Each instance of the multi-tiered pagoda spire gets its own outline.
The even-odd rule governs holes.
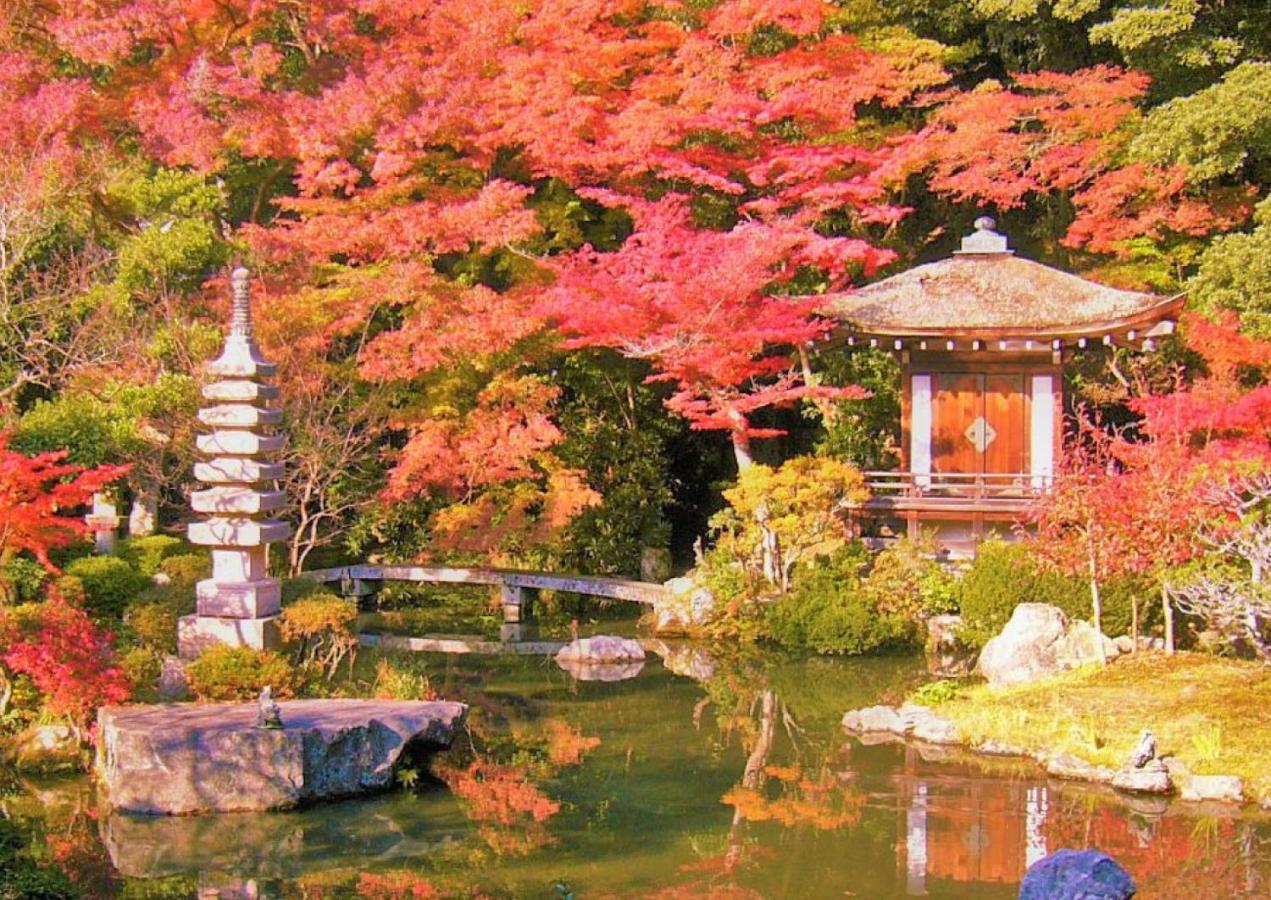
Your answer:
[[[283,446],[284,437],[270,433],[283,414],[267,404],[277,396],[277,388],[265,383],[277,368],[263,359],[252,335],[248,270],[239,267],[232,273],[233,309],[230,331],[220,357],[208,364],[205,372],[217,379],[203,387],[203,397],[214,404],[201,409],[198,419],[213,430],[197,438],[197,448],[207,459],[195,466],[195,477],[209,487],[192,494],[192,509],[206,517],[188,528],[190,542],[212,548],[212,578],[197,583],[197,614],[181,618],[178,630],[181,657],[192,658],[216,644],[262,648],[278,644],[277,621],[281,597],[280,583],[266,574],[267,544],[286,539],[290,526],[269,516],[285,505],[285,495],[271,486],[283,473],[283,465],[270,459]]]

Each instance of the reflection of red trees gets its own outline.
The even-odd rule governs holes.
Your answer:
[[[443,896],[429,881],[419,875],[408,871],[394,871],[385,873],[360,873],[356,888],[357,896],[377,900],[432,900]]]
[[[545,722],[548,742],[547,749],[548,756],[552,763],[558,766],[572,766],[581,764],[584,754],[600,746],[602,740],[598,737],[582,735],[581,728],[575,728],[562,719],[552,719]]]
[[[1090,808],[1085,804],[1067,803],[1053,810],[1045,825],[1049,848],[1097,849],[1113,857],[1130,872],[1139,888],[1139,897],[1175,900],[1264,895],[1269,886],[1260,882],[1252,848],[1244,845],[1253,838],[1247,825],[1242,827],[1230,819],[1166,815],[1152,820],[1109,805]]]
[[[531,781],[529,772],[523,768],[476,760],[464,768],[440,766],[437,773],[466,805],[469,818],[480,824],[478,835],[497,854],[503,856],[523,856],[554,841],[542,823],[559,812],[560,806]]]
[[[477,760],[464,769],[444,769],[439,773],[454,793],[467,803],[470,816],[476,821],[512,825],[528,820],[540,823],[559,812],[559,803],[551,799],[536,785],[530,781],[528,773],[521,768]]]
[[[813,780],[799,768],[770,765],[763,770],[779,787],[777,795],[772,798],[764,787],[735,786],[723,795],[722,802],[733,807],[741,817],[750,822],[773,821],[787,827],[806,825],[818,830],[830,830],[852,826],[859,822],[864,797],[846,792],[841,784],[826,772]]]

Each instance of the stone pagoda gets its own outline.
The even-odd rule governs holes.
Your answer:
[[[179,655],[191,659],[214,645],[246,646],[260,649],[278,645],[277,617],[280,610],[281,591],[279,581],[267,576],[267,545],[287,538],[290,526],[270,516],[285,506],[285,494],[270,486],[283,475],[283,465],[270,459],[283,445],[284,437],[270,433],[283,414],[267,404],[277,396],[277,388],[265,383],[277,368],[263,359],[252,335],[248,270],[239,267],[232,274],[233,311],[230,330],[221,355],[205,368],[214,379],[203,388],[202,396],[212,404],[200,410],[199,420],[213,431],[197,437],[197,448],[207,459],[195,466],[195,477],[207,487],[192,494],[192,508],[206,518],[189,526],[188,535],[192,543],[212,548],[212,578],[198,582],[196,614],[182,618],[178,624]]]

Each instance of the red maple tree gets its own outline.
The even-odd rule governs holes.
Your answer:
[[[82,517],[67,514],[91,501],[93,493],[122,477],[128,470],[127,466],[105,465],[90,469],[63,462],[67,454],[64,450],[28,456],[9,449],[11,430],[0,430],[0,568],[21,552],[28,552],[52,573],[59,571],[48,555],[54,549],[67,546],[86,535],[87,527]]]

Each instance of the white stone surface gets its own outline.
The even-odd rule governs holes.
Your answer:
[[[196,589],[198,609],[203,615],[233,618],[257,618],[273,616],[280,612],[281,596],[281,587],[277,579],[264,578],[254,581],[228,582],[209,579],[198,582]]]
[[[245,403],[226,403],[201,409],[197,417],[202,423],[215,427],[233,427],[246,428],[277,425],[282,418],[281,410],[262,408]]]
[[[199,435],[196,439],[197,450],[210,456],[270,454],[280,451],[285,446],[285,437],[281,435],[261,435],[248,431],[219,430],[210,434]]]
[[[248,647],[259,650],[266,649],[276,649],[281,643],[276,617],[249,619],[207,616],[195,614],[178,619],[178,653],[182,659],[193,659],[215,646]]]
[[[278,387],[242,379],[211,382],[203,387],[202,396],[206,399],[221,402],[251,402],[277,399],[279,394]]]
[[[191,496],[191,506],[196,512],[229,515],[248,515],[275,512],[285,507],[287,500],[285,493],[281,491],[257,491],[249,487],[237,486],[220,486],[194,492]]]
[[[277,480],[283,476],[285,467],[280,463],[265,462],[253,459],[230,457],[219,457],[207,462],[196,464],[194,468],[195,478],[207,484],[232,484],[248,485],[264,481]]]
[[[233,519],[216,517],[200,522],[191,523],[188,529],[188,537],[191,543],[204,546],[229,547],[253,547],[284,540],[290,535],[290,527],[286,522],[271,519],[257,520],[238,518]]]

